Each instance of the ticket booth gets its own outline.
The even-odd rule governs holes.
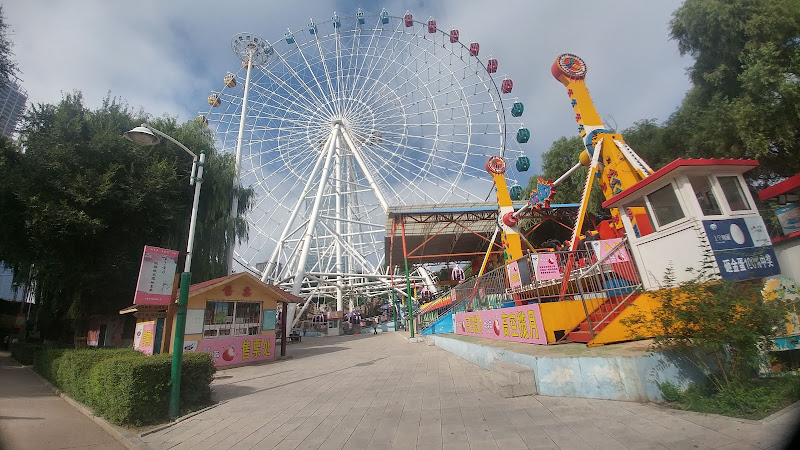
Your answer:
[[[780,274],[780,267],[764,222],[742,175],[757,166],[758,161],[734,159],[678,159],[603,203],[603,208],[618,208],[645,290],[656,290],[662,287],[666,270],[671,267],[678,283],[694,277],[708,255],[712,259],[721,278],[729,280],[743,280],[767,277]],[[691,267],[695,272],[686,272]]]
[[[341,311],[329,311],[327,314],[327,336],[337,336],[341,334],[341,323],[343,312]]]
[[[266,284],[248,273],[239,273],[195,284],[190,286],[186,317],[183,352],[208,352],[217,367],[240,365],[276,358],[276,338],[281,331],[278,326],[278,312],[290,303],[298,303],[302,299],[273,285]],[[163,347],[170,352],[175,351],[172,335],[175,326],[174,301],[170,308],[164,307],[156,308],[137,305],[124,309],[120,313],[133,312],[137,315],[137,331],[139,335],[139,350],[150,354],[154,353],[148,349],[163,341]],[[163,316],[163,329],[157,329],[158,321]],[[134,336],[134,346],[138,339]]]

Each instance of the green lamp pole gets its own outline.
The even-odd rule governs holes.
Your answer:
[[[185,146],[168,135],[143,123],[142,125],[124,133],[125,138],[141,146],[154,145],[160,142],[160,136],[177,145],[193,157],[193,161],[190,184],[195,186],[186,253],[184,272],[180,275],[180,286],[173,342],[171,374],[171,387],[169,405],[169,416],[176,419],[179,415],[182,359],[188,299],[191,280],[191,264],[196,226],[197,212],[203,176],[205,157],[205,151],[201,151],[199,157]]]

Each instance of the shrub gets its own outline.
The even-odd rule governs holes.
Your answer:
[[[707,253],[703,267],[694,278],[676,285],[674,272],[669,268],[665,277],[665,288],[653,293],[660,306],[652,311],[652,320],[641,311],[622,321],[637,335],[654,335],[652,348],[657,351],[672,350],[684,356],[706,374],[719,391],[729,383],[743,383],[756,373],[761,349],[768,349],[772,342],[770,336],[786,331],[784,326],[788,310],[786,302],[781,298],[765,302],[761,294],[763,284],[757,281],[745,281],[739,282],[720,280],[710,269],[710,257]]]
[[[66,394],[94,409],[95,413],[116,424],[141,425],[161,422],[168,418],[168,405],[170,393],[171,363],[172,354],[146,356],[131,349],[46,349],[36,353],[34,369]],[[211,403],[211,382],[216,369],[209,355],[204,353],[187,353],[183,355],[180,408],[183,413],[201,408]]]
[[[58,387],[57,378],[57,373],[61,358],[64,354],[71,350],[63,349],[45,349],[34,354],[34,370],[54,385]]]
[[[57,387],[74,399],[83,403],[90,403],[88,396],[88,376],[91,368],[102,361],[123,357],[144,358],[143,354],[131,349],[79,349],[65,352],[59,360],[55,380]]]
[[[693,383],[686,391],[681,392],[674,386],[667,383],[659,385],[665,399],[681,409],[699,412],[721,414],[729,416],[751,419],[760,419],[800,399],[800,377],[791,376],[748,380],[744,382],[730,382],[720,389],[710,380],[704,383]]]
[[[171,382],[171,354],[162,354],[144,358],[120,357],[98,363],[89,373],[88,393],[96,413],[117,424],[143,425],[161,422],[168,419],[168,410]],[[210,386],[215,368],[209,355],[202,353],[186,353],[183,358],[181,384],[180,410],[186,412],[198,409],[211,403],[211,391]]]
[[[32,365],[34,362],[34,357],[35,353],[42,350],[43,346],[40,344],[25,343],[21,341],[16,343],[12,344],[10,349],[12,358],[24,365]]]

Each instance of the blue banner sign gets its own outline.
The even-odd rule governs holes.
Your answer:
[[[728,280],[743,280],[767,277],[780,274],[780,268],[773,248],[763,221],[760,217],[750,217],[731,219],[702,221],[722,278]]]

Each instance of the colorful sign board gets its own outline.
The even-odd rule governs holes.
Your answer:
[[[537,253],[530,255],[531,266],[534,270],[537,280],[544,281],[556,279],[560,279],[562,276],[559,268],[558,257],[555,253]]]
[[[134,339],[134,349],[147,355],[151,355],[153,354],[156,323],[154,320],[149,322],[141,322],[137,324]]]
[[[149,246],[145,246],[143,254],[137,286],[133,304],[168,305],[172,294],[173,284],[179,252],[178,251]]]
[[[594,241],[590,241],[598,261],[602,260],[604,258],[618,245],[622,242],[623,238],[615,238],[611,239]],[[605,263],[608,264],[626,262],[630,261],[630,257],[625,247],[622,246],[614,252],[614,254],[605,259]]]
[[[780,268],[765,225],[760,217],[743,218],[702,221],[722,278],[728,280],[743,280],[767,277],[780,274]]]
[[[796,203],[789,204],[777,209],[775,213],[782,228],[784,234],[791,234],[800,231],[800,202],[794,202]]]
[[[512,261],[506,265],[508,280],[510,287],[514,288],[522,286],[522,281],[520,275],[519,265],[519,261]]]
[[[270,360],[275,358],[275,334],[269,334],[267,335],[243,336],[231,338],[219,339],[202,339],[197,346],[197,351],[210,354],[215,365],[219,367],[245,363],[264,360]]]
[[[543,326],[540,308],[538,304],[531,304],[522,306],[455,314],[455,334],[474,336],[499,340],[539,344],[547,344],[547,337]]]

